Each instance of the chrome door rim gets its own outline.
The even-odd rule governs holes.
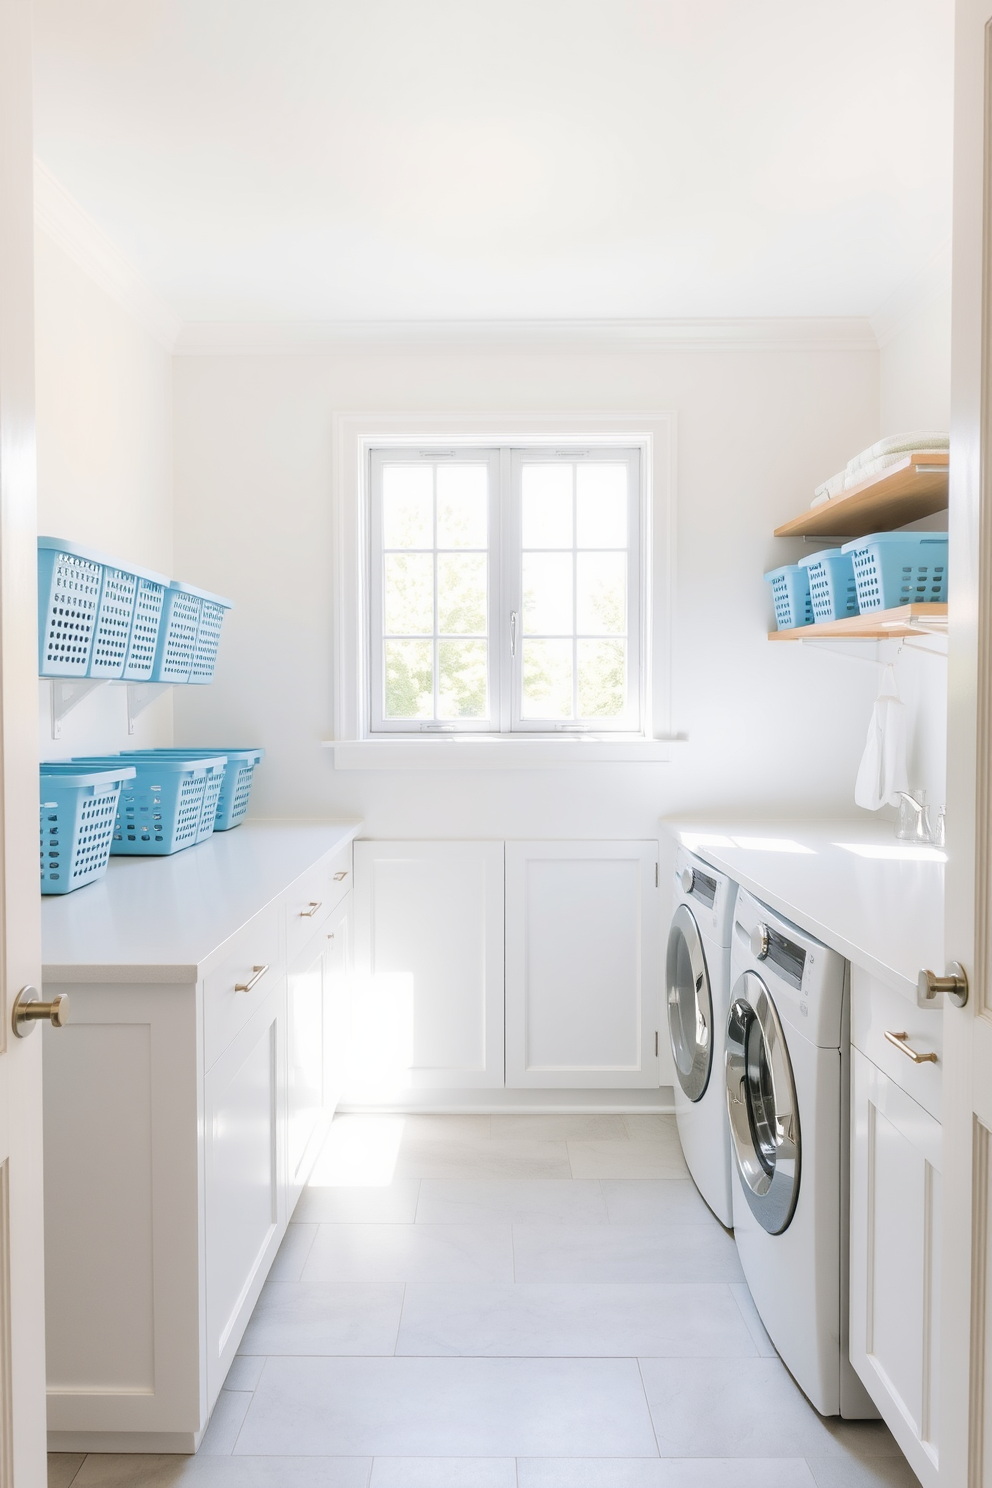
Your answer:
[[[688,906],[681,903],[674,914],[668,940],[666,967],[666,980],[669,1032],[675,1066],[681,1089],[691,1101],[696,1102],[703,1096],[709,1081],[712,1065],[712,1036],[713,1018],[711,988],[705,956],[696,920]],[[692,1034],[687,1035],[682,994],[685,990],[684,984],[680,985],[677,975],[680,945],[687,951],[692,982]]]
[[[764,981],[754,971],[747,971],[735,983],[728,1020],[726,1050],[726,1079],[729,1122],[736,1164],[744,1195],[758,1223],[770,1234],[781,1234],[791,1222],[798,1198],[801,1174],[801,1139],[798,1106],[791,1063],[781,1021]]]

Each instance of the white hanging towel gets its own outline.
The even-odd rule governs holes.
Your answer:
[[[858,773],[855,788],[855,803],[865,809],[876,810],[887,804],[899,805],[899,792],[909,790],[907,763],[908,741],[908,720],[906,707],[899,698],[893,665],[888,665],[883,674],[880,692],[875,702],[868,730],[866,745]]]

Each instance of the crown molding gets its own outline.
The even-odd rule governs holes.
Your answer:
[[[45,233],[52,241],[168,351],[173,351],[181,330],[181,322],[170,308],[143,279],[128,260],[41,162],[36,158],[34,162],[34,218],[36,227]]]
[[[658,352],[688,350],[719,351],[876,351],[877,341],[868,320],[862,317],[776,318],[629,320],[285,321],[184,322],[174,348],[177,355],[267,355],[390,350],[484,352],[502,351],[557,352]]]
[[[949,293],[951,285],[951,243],[950,239],[924,264],[920,270],[888,297],[870,318],[870,324],[879,348],[883,347],[915,320],[926,308],[942,295]]]

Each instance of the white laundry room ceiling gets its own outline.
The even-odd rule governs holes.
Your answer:
[[[36,0],[36,151],[41,163],[182,321],[515,318],[629,318],[869,315],[942,252],[950,226],[952,0],[236,0]]]

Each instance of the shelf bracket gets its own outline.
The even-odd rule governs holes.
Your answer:
[[[51,680],[51,738],[57,741],[61,736],[61,727],[63,719],[87,696],[96,689],[105,685],[104,679],[55,679]]]
[[[174,684],[168,683],[128,683],[126,687],[127,699],[127,714],[128,734],[132,736],[135,732],[137,720],[146,709]]]
[[[800,642],[805,647],[841,657],[847,660],[853,660],[880,667],[886,665],[878,655],[878,641],[870,638],[861,638],[846,641],[842,639],[832,641],[828,638]],[[875,655],[865,655],[855,647],[873,646]]]

